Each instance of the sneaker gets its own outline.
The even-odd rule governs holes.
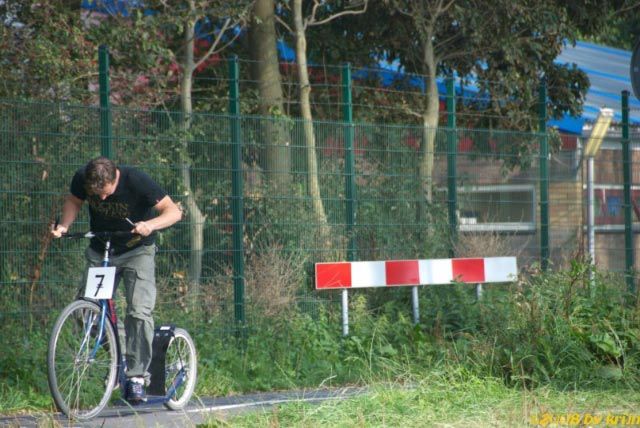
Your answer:
[[[148,401],[145,390],[144,379],[140,377],[134,377],[127,380],[126,389],[126,399],[130,404],[135,405]]]

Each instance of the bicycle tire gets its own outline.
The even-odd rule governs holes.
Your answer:
[[[169,343],[165,357],[165,386],[168,391],[181,369],[185,370],[186,379],[169,399],[164,404],[169,410],[180,410],[186,406],[190,399],[195,389],[197,378],[197,355],[195,345],[192,339],[186,330],[177,327],[174,331],[174,336]]]
[[[111,323],[105,320],[102,344],[96,347],[101,309],[98,304],[82,300],[78,300],[65,307],[55,322],[49,342],[47,359],[49,387],[56,407],[70,419],[81,420],[88,420],[99,414],[108,403],[115,384],[118,371],[116,337]]]

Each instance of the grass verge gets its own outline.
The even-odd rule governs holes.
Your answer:
[[[201,427],[205,428],[270,426],[269,427],[447,427],[516,427],[551,426],[640,426],[640,411],[637,404],[640,400],[640,392],[630,389],[607,388],[595,390],[559,390],[549,386],[528,390],[508,387],[499,379],[484,379],[459,373],[434,373],[423,377],[413,386],[381,384],[372,386],[369,393],[346,400],[327,401],[320,404],[296,403],[280,405],[265,411],[248,413],[240,416],[230,417],[218,414]]]

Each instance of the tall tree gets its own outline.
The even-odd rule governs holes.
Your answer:
[[[189,149],[192,138],[191,131],[193,115],[193,102],[192,95],[195,71],[210,58],[231,44],[238,36],[245,25],[252,2],[246,1],[227,2],[222,0],[187,0],[179,2],[170,2],[166,0],[160,0],[156,3],[152,2],[149,6],[161,13],[145,20],[146,24],[157,32],[165,35],[172,58],[179,64],[180,80],[180,106],[181,118],[179,126],[181,153],[180,168],[186,212],[190,229],[190,250],[189,279],[194,294],[198,294],[202,271],[202,261],[204,246],[204,229],[206,218],[199,206],[191,178],[194,161],[191,157]],[[210,34],[202,33],[200,37],[212,37],[211,44],[199,55],[195,56],[196,26],[199,22],[214,22]]]
[[[19,2],[0,2],[0,12],[5,25],[0,25],[0,43],[3,53],[0,66],[0,96],[20,95],[80,102],[97,103],[98,95],[97,47],[102,43],[108,44],[111,54],[111,77],[112,99],[123,105],[137,107],[175,106],[174,94],[178,92],[179,117],[174,124],[173,131],[178,140],[181,190],[189,224],[190,256],[188,276],[196,294],[201,280],[206,215],[200,207],[192,179],[194,163],[192,141],[194,74],[242,34],[253,1],[247,0],[229,2],[221,0],[182,0],[178,1],[152,0],[142,2],[118,3],[115,8],[100,0],[88,2],[94,8],[89,11],[80,8],[80,1],[64,1],[44,0],[27,6]],[[212,40],[205,48],[195,46],[198,38]],[[177,83],[178,91],[164,91],[169,87],[173,90]],[[171,120],[177,116],[167,115]],[[197,25],[201,31],[196,34]]]
[[[249,28],[250,52],[252,60],[252,72],[253,78],[257,83],[259,99],[259,114],[265,117],[273,117],[273,120],[263,119],[261,123],[265,160],[263,164],[271,183],[283,188],[291,182],[290,170],[291,166],[291,139],[284,116],[284,101],[277,46],[277,39],[275,23],[275,7],[274,0],[256,0],[253,7]]]
[[[323,25],[343,16],[361,14],[365,12],[368,4],[368,0],[353,1],[347,5],[340,1],[332,1],[314,0],[307,2],[303,5],[303,0],[293,0],[288,23],[283,20],[280,21],[295,38],[296,65],[298,74],[300,111],[303,121],[303,130],[306,148],[307,174],[307,187],[322,240],[326,246],[330,235],[330,230],[321,195],[318,174],[318,165],[312,112],[310,98],[311,88],[308,65],[306,32],[308,27]]]
[[[367,54],[390,61],[398,60],[406,72],[422,74],[425,86],[424,96],[406,102],[407,112],[419,117],[424,129],[420,150],[420,164],[418,176],[422,187],[424,201],[432,200],[435,131],[438,126],[438,99],[437,78],[455,73],[463,79],[470,76],[474,78],[480,90],[488,99],[482,119],[466,124],[472,127],[536,130],[538,121],[537,90],[543,78],[548,83],[551,112],[556,117],[565,113],[576,114],[581,111],[582,101],[588,87],[586,75],[575,68],[553,63],[565,43],[574,41],[581,32],[591,33],[605,24],[602,6],[607,10],[631,1],[615,1],[599,5],[593,0],[574,1],[528,0],[386,0],[374,3],[366,15],[350,18],[347,24],[335,32],[336,36],[368,47]],[[531,157],[533,146],[512,142],[502,147],[509,155],[504,157],[505,164],[512,166]],[[371,22],[377,25],[372,29]]]

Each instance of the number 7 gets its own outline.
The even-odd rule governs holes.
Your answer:
[[[103,287],[103,283],[105,276],[104,274],[99,274],[94,276],[97,278],[100,278],[100,280],[96,289],[94,296],[95,298],[98,294],[99,290]]]

